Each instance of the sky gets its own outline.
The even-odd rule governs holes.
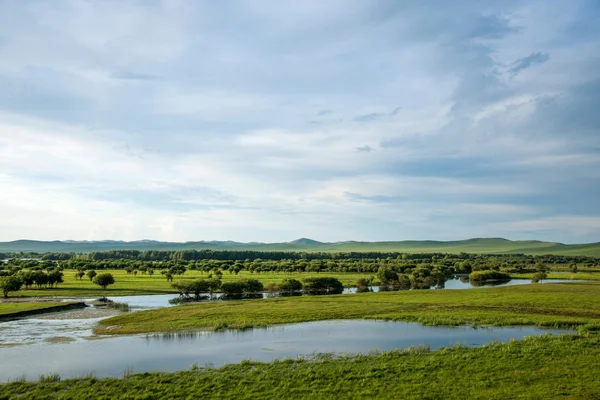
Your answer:
[[[0,240],[223,240],[281,242],[306,237],[322,241],[451,240],[481,237],[546,240],[568,243],[600,241],[600,4],[597,0],[453,1],[450,8],[446,0],[404,1],[389,0],[221,1],[131,0],[0,0]]]

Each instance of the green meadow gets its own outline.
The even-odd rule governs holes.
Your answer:
[[[101,321],[96,328],[96,334],[120,334],[204,330],[239,329],[311,321],[338,319],[374,319],[418,322],[429,325],[450,325],[469,324],[503,326],[512,325],[533,325],[549,327],[577,327],[593,324],[600,324],[599,282],[584,283],[538,284],[467,290],[420,290],[342,295],[283,297],[270,299],[201,303],[161,309],[144,311],[117,316]]]
[[[129,274],[123,269],[101,270],[97,273],[111,273],[114,277],[115,283],[104,289],[95,284],[85,276],[81,279],[74,277],[75,271],[66,269],[64,273],[64,283],[59,284],[56,288],[39,290],[35,289],[23,290],[11,293],[9,297],[81,297],[135,295],[146,294],[155,294],[178,293],[172,286],[172,282],[167,281],[164,275],[157,272],[153,275],[138,273],[137,275]],[[226,272],[222,276],[222,282],[229,282],[236,281],[242,278],[255,278],[266,284],[271,282],[278,283],[287,278],[303,279],[318,276],[329,276],[337,278],[347,287],[353,287],[358,279],[371,277],[375,274],[349,273],[284,273],[272,272],[253,274],[247,271],[241,271],[237,275]],[[173,276],[173,282],[205,278],[209,275],[198,271],[187,271],[182,275]]]

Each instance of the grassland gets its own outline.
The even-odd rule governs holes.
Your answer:
[[[20,312],[27,311],[31,311],[42,310],[48,308],[64,305],[67,303],[61,302],[30,302],[14,303],[10,303],[2,302],[0,305],[0,317]]]
[[[476,290],[432,290],[358,294],[350,296],[344,295],[312,296],[267,299],[258,301],[250,300],[194,304],[165,309],[143,311],[111,318],[100,322],[96,329],[99,334],[122,334],[195,330],[240,329],[280,324],[333,319],[355,319],[359,318],[412,321],[433,325],[455,325],[468,323],[499,326],[514,325],[532,325],[552,327],[574,327],[590,324],[600,324],[600,304],[599,300],[600,282],[526,285]]]
[[[600,399],[600,382],[597,378],[600,373],[600,341],[595,334],[582,336],[545,336],[475,348],[456,347],[440,350],[414,349],[380,354],[338,358],[322,357],[315,360],[283,360],[270,363],[245,362],[216,369],[196,369],[174,373],[151,373],[135,375],[121,379],[109,378],[100,380],[93,377],[64,381],[35,383],[20,381],[0,386],[0,399],[154,399],[163,398],[244,399],[248,398],[277,399],[285,398],[304,399],[356,398],[409,399]]]
[[[152,275],[136,274],[127,274],[125,270],[102,270],[97,272],[105,272],[113,274],[116,283],[103,290],[84,276],[81,280],[74,277],[75,270],[64,270],[64,283],[59,284],[57,288],[40,290],[23,290],[11,293],[10,297],[91,297],[148,294],[155,294],[178,293],[172,287],[172,283],[159,273]],[[270,282],[278,283],[287,278],[303,279],[316,276],[330,276],[338,278],[345,286],[352,287],[359,278],[372,276],[374,274],[346,273],[279,273],[273,272],[257,274],[251,274],[246,271],[241,271],[238,275],[226,273],[221,277],[223,282],[235,281],[244,278],[255,278],[266,284]],[[188,271],[183,275],[176,275],[173,282],[203,278],[207,277],[207,273],[203,274],[197,271]]]

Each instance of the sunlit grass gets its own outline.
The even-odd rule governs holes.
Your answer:
[[[113,274],[116,283],[103,290],[84,276],[81,280],[74,277],[75,270],[64,270],[64,282],[54,289],[32,290],[23,290],[11,293],[10,297],[49,297],[53,296],[58,297],[80,296],[87,297],[152,294],[178,293],[172,287],[170,282],[157,269],[153,275],[137,273],[137,275],[127,274],[125,270],[103,270],[101,271]],[[255,278],[266,284],[271,282],[278,283],[287,278],[303,279],[316,276],[329,276],[337,278],[346,286],[354,286],[357,280],[362,277],[369,277],[374,274],[346,273],[283,273],[273,272],[257,274],[251,274],[246,271],[242,271],[237,275],[225,272],[222,277],[223,282],[235,281],[244,278]],[[187,271],[184,275],[174,275],[173,283],[179,280],[191,280],[201,278],[207,278],[208,274],[197,271]]]
[[[115,317],[101,321],[96,331],[103,334],[230,329],[239,329],[289,323],[336,319],[355,319],[359,318],[412,321],[432,325],[455,325],[468,323],[499,326],[514,325],[531,325],[559,327],[573,327],[600,322],[600,282],[557,284],[525,285],[475,290],[423,290],[345,295],[310,296],[193,304],[164,309],[144,311]]]

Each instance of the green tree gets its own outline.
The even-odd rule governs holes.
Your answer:
[[[19,276],[14,275],[9,276],[0,278],[0,288],[2,289],[4,298],[8,298],[8,293],[14,291],[20,290],[23,283]]]
[[[86,275],[87,275],[90,280],[91,282],[97,274],[95,270],[89,270]]]
[[[381,283],[382,284],[388,284],[393,282],[397,280],[398,278],[398,274],[394,271],[389,268],[382,266],[378,269],[377,274],[377,276]]]
[[[547,274],[544,272],[535,272],[537,273],[533,274],[532,279],[531,279],[533,283],[537,283],[547,279]]]
[[[109,273],[102,273],[100,274],[99,274],[93,278],[93,283],[97,284],[97,285],[101,286],[102,289],[106,289],[106,287],[110,285],[115,283],[115,281],[113,275]]]

